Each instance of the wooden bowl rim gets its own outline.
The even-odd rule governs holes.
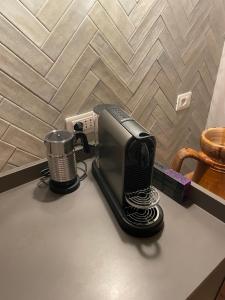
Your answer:
[[[219,148],[225,150],[225,145],[223,146],[224,145],[219,145],[216,143],[210,140],[206,137],[206,135],[209,131],[210,132],[220,129],[218,130],[221,130],[225,132],[225,127],[211,127],[213,128],[209,128],[203,131],[201,137],[202,141],[204,141],[207,145],[214,146],[217,148]]]

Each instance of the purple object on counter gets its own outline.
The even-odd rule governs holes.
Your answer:
[[[166,174],[171,177],[175,179],[176,181],[185,186],[187,186],[191,184],[191,180],[182,175],[182,174],[175,171],[171,169],[167,169],[166,171],[165,169],[165,174]]]
[[[178,202],[182,203],[188,199],[191,184],[191,180],[185,177],[181,174],[171,169],[167,169],[163,166],[158,163],[155,163],[154,167],[153,176],[153,185],[171,198]]]

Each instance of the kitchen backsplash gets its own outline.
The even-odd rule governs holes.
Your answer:
[[[64,128],[64,117],[89,110],[98,103],[117,103],[127,108],[139,122],[156,135],[158,143],[157,158],[163,163],[169,164],[174,154],[180,147],[189,146],[196,148],[199,142],[200,133],[205,126],[223,46],[225,29],[225,0],[219,0],[64,0],[7,0],[0,3],[0,143],[0,170],[6,170],[45,157],[43,138],[52,128]],[[175,107],[177,94],[193,90],[193,100],[188,110],[176,114]]]

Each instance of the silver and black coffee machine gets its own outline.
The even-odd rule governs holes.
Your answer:
[[[150,236],[161,230],[163,226],[163,212],[161,208],[158,204],[159,198],[159,192],[151,185],[156,145],[156,139],[123,110],[119,107],[114,105],[108,105],[99,110],[98,123],[98,148],[96,158],[93,163],[92,168],[93,174],[104,194],[121,227],[130,234],[137,236]]]

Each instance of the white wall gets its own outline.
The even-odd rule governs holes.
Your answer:
[[[225,44],[224,47],[221,59],[220,65],[216,82],[214,90],[213,97],[211,104],[210,110],[207,123],[207,128],[214,127],[225,127]]]

